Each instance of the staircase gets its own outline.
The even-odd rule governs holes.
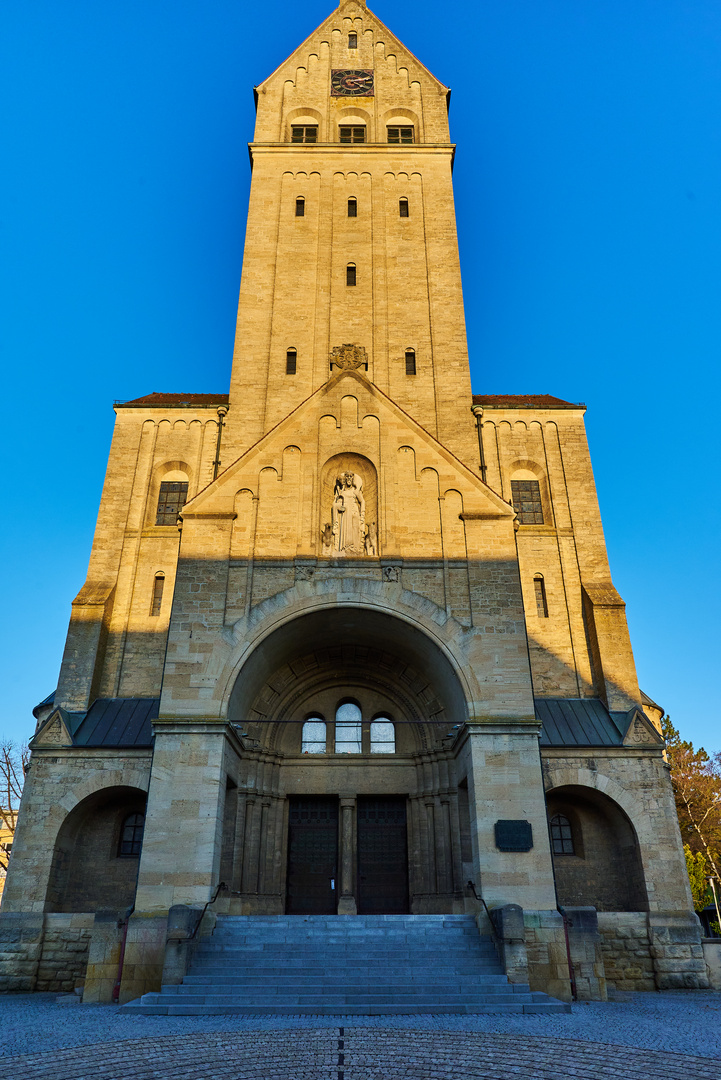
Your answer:
[[[317,1014],[483,1013],[490,1012],[545,1013],[570,1011],[570,1005],[518,984],[508,984],[490,938],[480,936],[472,915],[400,916],[219,916],[214,934],[198,944],[188,973],[180,985],[170,985],[123,1006],[120,1011],[138,1014],[195,1015],[216,1014]]]

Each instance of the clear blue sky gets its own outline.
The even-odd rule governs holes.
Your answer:
[[[717,680],[720,601],[718,451],[721,242],[721,8],[717,0],[501,0],[439,4],[378,0],[375,12],[452,91],[451,132],[457,144],[455,187],[474,391],[548,393],[588,403],[587,424],[615,584],[626,600],[641,686],[667,709],[686,737],[721,750]],[[1,735],[27,738],[34,726],[30,708],[55,687],[71,600],[83,583],[114,417],[111,402],[155,391],[225,391],[228,385],[249,181],[247,146],[253,131],[253,88],[329,13],[330,2],[251,4],[228,0],[5,0],[0,17],[1,142],[0,199],[0,346],[3,360],[2,695]]]

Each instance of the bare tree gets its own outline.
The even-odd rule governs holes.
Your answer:
[[[30,753],[27,745],[20,745],[6,740],[0,746],[0,829],[2,833],[2,842],[0,842],[0,876],[4,876],[8,868],[9,853],[16,825],[25,772],[28,765]]]

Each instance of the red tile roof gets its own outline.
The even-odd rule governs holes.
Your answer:
[[[229,400],[229,394],[190,394],[154,392],[139,398],[124,402],[118,401],[114,402],[116,407],[143,407],[147,408],[160,407],[207,407],[220,404],[227,404]]]
[[[586,408],[583,403],[572,403],[554,396],[545,394],[533,395],[482,395],[473,395],[472,399],[473,405],[496,408],[520,409],[525,408],[548,409]]]

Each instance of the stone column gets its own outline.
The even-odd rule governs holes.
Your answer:
[[[556,910],[556,900],[538,741],[538,723],[520,720],[503,723],[496,721],[468,724],[462,731],[456,746],[460,777],[467,775],[475,885],[490,908],[515,903],[525,910]],[[495,823],[499,820],[529,822],[532,833],[532,848],[527,851],[502,851],[496,846]]]
[[[340,796],[340,803],[341,824],[340,833],[340,882],[335,884],[340,885],[337,911],[339,915],[357,915],[357,907],[354,891],[354,868],[356,852],[355,829],[355,814],[356,800],[355,796]]]

